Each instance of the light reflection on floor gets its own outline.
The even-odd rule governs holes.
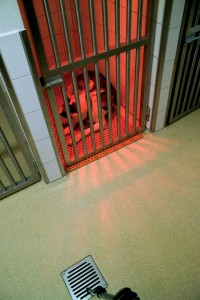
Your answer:
[[[156,134],[148,134],[138,141],[79,169],[69,173],[66,177],[49,185],[40,182],[0,202],[1,226],[1,259],[0,263],[1,273],[1,284],[0,298],[7,300],[71,299],[59,273],[69,267],[89,254],[93,257],[109,285],[109,292],[115,292],[124,286],[128,286],[137,292],[142,300],[171,300],[199,299],[200,291],[199,283],[200,223],[200,162],[199,158],[200,148],[199,122],[200,118],[200,109],[194,113]]]

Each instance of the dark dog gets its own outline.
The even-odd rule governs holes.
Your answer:
[[[88,81],[90,96],[92,112],[92,118],[94,126],[94,131],[98,131],[100,129],[98,109],[98,99],[97,94],[96,83],[95,72],[91,71],[88,71]],[[88,108],[86,96],[86,92],[84,78],[83,73],[77,76],[78,92],[79,96],[82,120],[88,123],[89,121],[88,112]],[[102,112],[103,128],[106,128],[107,124],[108,114],[108,109],[107,88],[106,79],[103,75],[99,73],[100,85],[101,102]],[[79,123],[76,101],[75,97],[74,88],[72,84],[67,87],[67,94],[72,122],[73,128]],[[68,119],[67,119],[65,107],[61,107],[59,112],[61,117],[61,121],[64,128],[64,134],[66,135],[70,133],[70,130],[68,124]],[[116,106],[116,91],[112,84],[110,84],[111,90],[111,101],[112,111],[114,111]],[[78,134],[74,136],[77,143],[81,139],[81,134]],[[86,137],[90,134],[90,128],[86,128],[84,131]],[[67,144],[72,144],[71,139]]]

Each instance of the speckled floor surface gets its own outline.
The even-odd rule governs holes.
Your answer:
[[[49,185],[40,182],[0,202],[0,240],[0,300],[58,300],[71,299],[59,273],[91,253],[109,285],[108,291],[113,294],[123,287],[128,286],[138,293],[142,300],[195,300],[200,299],[200,109],[179,121],[155,134],[146,134],[144,138],[124,148],[88,165],[70,173],[64,178]]]

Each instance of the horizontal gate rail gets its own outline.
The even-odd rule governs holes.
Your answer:
[[[150,41],[149,38],[142,38],[138,41],[133,41],[129,44],[122,44],[117,48],[109,49],[109,50],[105,52],[99,53],[93,56],[83,58],[80,60],[75,61],[63,66],[59,67],[59,69],[53,69],[48,71],[48,74],[46,74],[46,78],[51,77],[57,75],[61,72],[66,73],[64,72],[70,71],[86,66],[91,63],[97,62],[100,60],[104,59],[109,58],[118,54],[142,47],[148,45]]]

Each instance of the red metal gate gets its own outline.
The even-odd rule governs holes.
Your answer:
[[[96,0],[74,0],[66,1],[62,0],[46,1],[27,0],[19,1],[21,8],[25,8],[29,31],[32,35],[36,52],[38,73],[40,74],[42,87],[44,92],[45,104],[48,108],[49,115],[57,144],[59,148],[64,166],[69,170],[73,165],[102,155],[102,151],[108,151],[139,138],[145,128],[151,60],[152,24],[150,17],[154,11],[153,1],[147,0],[126,1]],[[84,89],[80,89],[80,82],[82,82]]]

